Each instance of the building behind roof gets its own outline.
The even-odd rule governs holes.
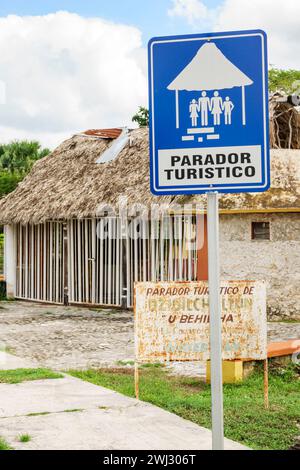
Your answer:
[[[88,131],[74,136],[64,142],[48,156],[37,162],[30,173],[15,191],[0,201],[0,224],[5,224],[6,238],[5,271],[8,295],[23,299],[59,303],[124,306],[131,307],[133,302],[133,282],[140,280],[198,280],[207,278],[205,196],[169,196],[157,197],[151,194],[149,180],[148,129],[137,129],[129,132],[115,158],[111,159],[116,141],[123,134],[121,129]],[[223,194],[220,198],[221,274],[223,279],[261,279],[267,281],[269,318],[300,318],[300,150],[273,149],[271,157],[272,171],[271,189],[264,193]],[[158,203],[168,207],[164,213],[151,220],[136,215]],[[116,211],[120,205],[129,209],[129,218],[123,220]],[[110,148],[110,159],[101,164],[101,158]]]

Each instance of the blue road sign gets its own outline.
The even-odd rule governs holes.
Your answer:
[[[270,182],[269,134],[268,125],[268,90],[267,43],[266,34],[260,30],[244,31],[155,38],[151,39],[148,46],[149,62],[150,152],[151,190],[155,195],[202,193],[216,191],[223,193],[238,192],[256,192],[268,190]]]

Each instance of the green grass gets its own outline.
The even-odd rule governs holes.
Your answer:
[[[82,409],[78,409],[74,408],[76,409],[67,409],[62,412],[68,413],[81,412],[84,410]]]
[[[63,378],[63,374],[56,373],[48,369],[41,368],[35,369],[25,369],[19,368],[21,369],[7,370],[0,370],[0,383],[5,383],[14,384],[19,383],[25,381],[39,380],[46,379],[54,379]]]
[[[9,445],[1,436],[0,438],[0,451],[5,450],[12,450],[12,447],[10,446]]]
[[[52,413],[50,412],[44,411],[46,412],[34,412],[26,414],[26,416],[30,417],[41,416],[48,415]]]
[[[271,369],[269,379],[269,387],[270,409],[266,411],[264,407],[263,384],[263,373],[260,367],[247,379],[239,384],[232,385],[228,384],[224,385],[224,414],[225,436],[241,443],[254,449],[287,449],[292,445],[295,438],[299,434],[300,414],[300,372],[299,367],[291,365],[283,369]],[[163,368],[149,367],[140,371],[140,399],[156,405],[207,428],[211,428],[211,403],[210,386],[196,378],[178,377],[170,376]],[[126,369],[99,369],[101,370],[69,371],[71,375],[93,383],[119,392],[130,397],[134,397],[134,386],[133,371]]]
[[[26,443],[30,441],[31,441],[32,438],[31,437],[29,434],[22,434],[24,435],[20,435],[18,439],[19,439],[20,442]]]

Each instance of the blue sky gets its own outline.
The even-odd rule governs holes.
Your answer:
[[[6,16],[10,14],[25,15],[42,15],[59,11],[60,10],[77,13],[85,17],[93,17],[97,16],[115,22],[133,25],[141,29],[143,36],[143,42],[146,43],[150,37],[159,35],[180,34],[188,33],[195,30],[183,18],[169,17],[168,12],[172,5],[172,0],[8,0],[0,0],[0,16]],[[223,0],[204,0],[203,2],[208,8],[213,8],[221,4]],[[206,24],[201,23],[201,30]]]

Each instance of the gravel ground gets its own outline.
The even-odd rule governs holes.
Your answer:
[[[15,301],[13,302],[0,302],[0,346],[9,352],[40,365],[53,368],[57,370],[65,370],[71,368],[79,369],[91,367],[115,367],[121,364],[124,368],[124,362],[133,360],[134,354],[133,321],[133,315],[131,311],[100,309],[89,309],[77,307],[66,307]],[[300,322],[298,323],[268,323],[268,330],[269,341],[278,341],[288,339],[300,339]],[[170,368],[177,373],[191,375],[204,375],[204,363],[175,363]]]
[[[127,311],[87,309],[82,308],[45,305],[23,302],[1,302],[0,307],[0,341],[7,347],[8,351],[20,357],[32,360],[44,366],[60,369],[94,367],[115,365],[116,361],[124,361],[132,359],[134,346],[132,312]]]

